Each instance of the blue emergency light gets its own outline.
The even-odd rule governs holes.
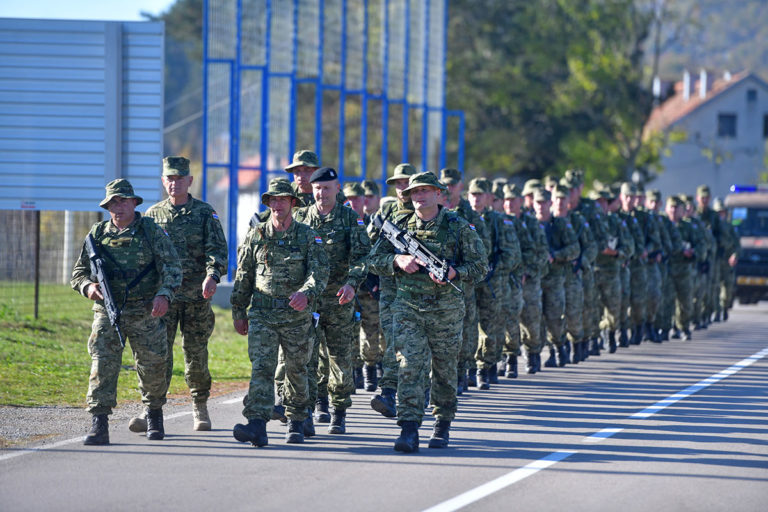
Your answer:
[[[758,185],[731,185],[730,190],[731,193],[742,193],[749,192],[768,191],[768,185],[762,184]]]

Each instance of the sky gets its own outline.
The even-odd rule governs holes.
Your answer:
[[[139,12],[144,11],[156,15],[165,11],[173,4],[175,0],[0,0],[0,17],[11,18],[79,19],[100,20],[144,21]]]

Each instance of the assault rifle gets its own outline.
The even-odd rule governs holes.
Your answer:
[[[398,228],[395,224],[388,220],[384,220],[379,215],[373,218],[373,225],[380,230],[382,236],[388,240],[399,254],[408,254],[417,258],[426,265],[420,269],[423,271],[430,272],[440,281],[448,283],[460,293],[463,291],[453,283],[448,277],[449,270],[450,266],[447,260],[440,258],[435,255],[417,239],[413,233]]]
[[[125,347],[125,338],[119,325],[121,311],[116,304],[104,271],[104,260],[98,251],[93,236],[89,233],[85,239],[85,243],[90,263],[91,272],[99,286],[110,323],[115,329],[122,347]]]

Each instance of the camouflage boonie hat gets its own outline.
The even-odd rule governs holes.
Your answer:
[[[693,202],[693,198],[691,195],[685,194],[678,194],[678,196],[677,196],[681,202],[687,205],[688,204],[692,204]]]
[[[551,201],[551,196],[550,192],[543,188],[539,188],[535,190],[533,198],[535,202],[542,202]]]
[[[671,205],[675,207],[681,206],[683,203],[679,197],[674,195],[672,196],[668,196],[666,200],[666,205]]]
[[[136,195],[132,186],[128,180],[120,178],[122,179],[116,179],[108,183],[105,188],[106,192],[105,199],[100,202],[99,206],[106,209],[109,202],[115,197],[121,197],[129,199],[137,199],[137,205],[142,204],[143,200],[140,196]]]
[[[413,175],[409,178],[409,186],[403,190],[403,193],[408,194],[414,189],[421,187],[428,186],[436,187],[441,191],[447,190],[447,187],[440,182],[437,177],[431,172],[426,172]]]
[[[299,167],[321,168],[319,159],[314,152],[307,150],[298,150],[293,156],[292,163],[285,167],[285,172],[293,172],[290,170]]]
[[[343,194],[347,197],[356,197],[365,196],[365,191],[364,186],[357,182],[347,182],[343,187]]]
[[[190,162],[187,158],[178,156],[171,156],[163,158],[163,167],[162,176],[170,176],[174,175],[179,176],[188,176],[190,172],[189,166]]]
[[[661,192],[657,189],[649,189],[645,191],[645,197],[649,200],[658,201],[656,202],[661,201],[661,196],[662,198]]]
[[[574,188],[576,188],[576,187],[572,181],[567,179],[568,178],[561,178],[558,183],[558,186],[566,189],[569,191]]]
[[[726,209],[723,202],[720,198],[716,198],[713,203],[713,207],[712,207],[715,212],[719,212],[727,210]]]
[[[378,183],[372,180],[365,180],[361,183],[364,190],[364,195],[371,195],[376,196],[380,195],[380,189]]]
[[[542,187],[541,181],[537,179],[530,179],[525,182],[522,193],[523,196],[529,195],[534,193],[536,189],[538,189]]]
[[[584,172],[579,169],[570,169],[566,170],[564,178],[570,183],[571,188],[576,188],[583,184],[583,178]]]
[[[549,175],[544,178],[543,184],[546,189],[558,186],[558,179],[553,176]]]
[[[409,163],[399,163],[394,169],[393,175],[386,180],[387,185],[392,185],[396,180],[403,179],[410,179],[410,177],[418,173],[415,167]]]
[[[558,185],[551,191],[553,199],[554,198],[569,198],[570,196],[570,189],[567,188],[560,185]]]
[[[516,184],[506,184],[503,189],[504,195],[504,199],[513,199],[522,197],[520,189]]]
[[[262,194],[261,199],[261,203],[268,206],[270,197],[292,197],[298,201],[299,199],[296,195],[290,182],[283,178],[273,178],[269,183],[267,192]]]
[[[595,189],[592,189],[588,194],[588,199],[595,201],[605,198],[607,199],[604,191],[600,191]]]
[[[458,183],[462,181],[462,176],[461,172],[457,169],[451,168],[445,168],[440,171],[440,181],[448,185],[452,185]]]
[[[637,188],[633,183],[629,182],[623,182],[621,185],[620,189],[620,193],[623,195],[637,195]]]
[[[475,178],[470,181],[468,189],[468,193],[473,194],[492,193],[492,183],[488,179],[480,177],[482,178]]]
[[[711,195],[710,188],[707,184],[702,184],[697,187],[696,195],[702,197],[706,197]]]

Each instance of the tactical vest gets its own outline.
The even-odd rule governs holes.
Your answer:
[[[151,242],[148,233],[154,223],[149,217],[141,217],[133,225],[129,231],[111,232],[108,228],[111,221],[103,221],[94,225],[90,232],[97,244],[98,249],[105,262],[105,273],[118,308],[126,301],[126,287],[132,285],[128,292],[127,302],[144,301],[152,300],[160,286],[160,276],[154,263],[155,257]],[[95,281],[95,276],[91,276],[91,280]]]

